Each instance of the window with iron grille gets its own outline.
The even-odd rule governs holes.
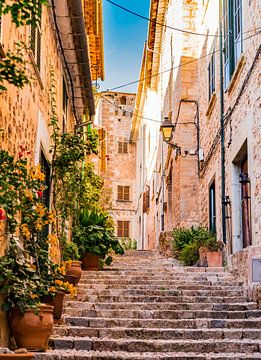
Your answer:
[[[41,150],[40,154],[40,158],[41,172],[44,173],[45,177],[44,184],[46,187],[46,188],[43,192],[42,201],[43,205],[48,209],[49,209],[50,203],[50,167],[48,162],[42,150]],[[48,225],[45,225],[39,234],[39,237],[42,239],[46,239],[48,235],[49,231],[49,229]]]
[[[117,200],[120,201],[130,201],[130,186],[118,186],[118,193]]]
[[[215,51],[214,49],[208,66],[208,84],[209,88],[208,95],[208,99],[210,102],[213,92],[214,94],[215,88]]]
[[[128,238],[130,235],[130,222],[128,221],[117,221],[117,237],[119,237]]]
[[[39,21],[37,24],[32,24],[31,27],[31,48],[33,55],[35,63],[40,71],[41,63],[41,17]]]
[[[128,143],[126,142],[118,142],[118,153],[128,153]]]
[[[234,72],[242,52],[242,0],[224,0],[223,5],[223,21],[224,43],[224,77],[225,87],[226,89],[232,76]]]

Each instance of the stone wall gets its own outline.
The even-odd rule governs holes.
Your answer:
[[[172,244],[173,239],[172,232],[163,232],[160,234],[159,241],[158,250],[160,254],[166,257],[173,257]]]
[[[41,58],[41,67],[39,71],[32,57],[28,55],[30,51],[25,56],[25,60],[29,62],[27,68],[30,79],[30,83],[22,89],[18,89],[12,85],[7,85],[8,90],[0,95],[0,119],[1,137],[0,148],[9,151],[16,159],[21,146],[25,147],[28,152],[28,161],[31,165],[39,163],[39,154],[41,149],[46,157],[47,161],[51,161],[50,147],[51,139],[51,129],[48,125],[51,109],[51,98],[50,94],[51,76],[51,68],[54,72],[54,83],[56,95],[56,107],[60,128],[62,128],[62,84],[64,75],[62,61],[59,53],[57,49],[56,36],[51,18],[49,9],[44,7],[42,17]],[[22,27],[17,30],[11,23],[10,17],[4,14],[2,27],[3,31],[2,38],[2,43],[4,50],[10,49],[14,50],[14,42],[18,40],[28,43],[29,39],[30,31],[29,27]],[[6,318],[6,314],[0,310],[0,346],[8,346],[8,330]],[[5,254],[7,243],[6,238],[0,236],[0,256]],[[68,115],[68,130],[73,129],[74,120],[69,106]]]

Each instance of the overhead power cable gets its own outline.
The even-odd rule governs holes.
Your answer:
[[[113,91],[141,82],[145,80],[150,79],[171,71],[182,67],[198,61],[202,59],[206,58],[212,55],[213,54],[218,53],[224,49],[220,50],[216,50],[211,52],[196,59],[191,60],[182,64],[175,66],[163,71],[153,75],[147,76],[141,79],[132,81],[109,89],[109,91]],[[253,37],[257,36],[261,33],[261,29],[260,31],[243,39],[242,38],[242,43],[243,42]],[[234,44],[241,42],[241,41],[238,41]]]
[[[207,34],[199,33],[174,27],[167,25],[145,16],[140,14],[121,5],[116,3],[111,0],[107,0],[107,2],[108,2],[114,6],[119,8],[124,11],[129,13],[135,16],[143,19],[150,22],[161,26],[165,28],[168,28],[175,31],[192,35],[202,36],[206,37],[207,36],[214,37],[218,37],[221,35],[215,34]],[[244,33],[242,34],[256,31],[258,28],[256,29],[252,29],[245,32],[242,32]],[[225,36],[233,36],[233,34],[229,34]]]

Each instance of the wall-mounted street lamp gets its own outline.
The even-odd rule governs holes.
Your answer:
[[[163,122],[160,127],[160,130],[162,134],[163,138],[163,139],[167,144],[173,148],[177,149],[180,153],[181,148],[177,145],[171,142],[173,136],[174,128],[175,130],[175,125],[170,122],[168,117],[165,117]]]

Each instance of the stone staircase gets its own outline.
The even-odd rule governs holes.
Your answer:
[[[165,259],[152,252],[133,251],[115,260],[112,268],[97,272],[91,271],[84,273],[79,285],[77,301],[67,301],[63,323],[56,326],[51,342],[52,350],[45,353],[36,355],[37,360],[49,360],[128,359],[261,359],[261,313],[256,303],[248,301],[241,283],[230,274],[219,268],[203,268],[181,267],[172,260]]]

